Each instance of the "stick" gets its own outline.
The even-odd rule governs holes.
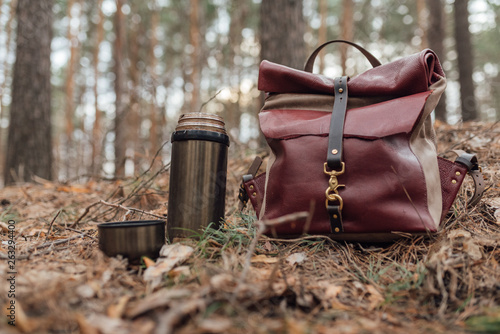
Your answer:
[[[54,241],[50,242],[46,242],[40,245],[32,247],[29,248],[28,251],[29,252],[43,248],[49,247],[53,245],[56,245],[68,242],[72,240],[84,237],[86,236],[82,234],[80,235],[79,235],[71,237],[65,239],[61,239]]]
[[[220,94],[223,89],[220,89],[218,92],[207,101],[205,101],[200,107],[199,112],[200,114],[202,110],[205,106],[206,105],[211,101],[216,98],[218,94]]]
[[[257,232],[250,245],[245,259],[245,264],[236,288],[233,293],[233,301],[237,298],[237,294],[239,293],[248,273],[248,271],[251,265],[251,259],[257,245],[258,241],[263,233],[267,227],[271,227],[291,221],[293,221],[302,218],[307,218],[309,214],[308,212],[298,212],[296,213],[288,214],[274,219],[268,220],[261,220],[257,221]]]
[[[74,228],[89,212],[91,208],[101,203],[100,202],[100,201],[96,202],[95,202],[90,205],[86,207],[84,213],[72,224],[71,224],[69,228]]]
[[[63,209],[60,209],[52,220],[47,231],[45,241],[47,241],[49,236],[54,223],[57,218],[60,214],[62,210]]]
[[[99,201],[99,202],[104,205],[113,207],[118,208],[123,210],[136,212],[151,216],[161,219],[165,219],[165,216],[161,216],[151,213],[146,212],[146,211],[134,208],[127,207],[120,204],[109,203],[102,200]]]

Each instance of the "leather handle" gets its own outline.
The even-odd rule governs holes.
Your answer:
[[[380,61],[369,52],[365,49],[357,44],[349,41],[343,40],[333,40],[325,43],[316,48],[307,60],[304,67],[304,71],[308,72],[312,72],[315,59],[321,50],[326,46],[330,44],[337,43],[343,43],[348,44],[354,47],[360,51],[367,59],[374,68],[381,65]]]

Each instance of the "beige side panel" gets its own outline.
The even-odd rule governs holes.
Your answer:
[[[440,178],[435,141],[435,134],[432,122],[431,115],[446,87],[446,79],[442,78],[429,88],[434,91],[428,98],[421,119],[417,125],[416,130],[413,134],[410,140],[410,147],[419,160],[423,169],[427,190],[427,201],[430,214],[434,221],[436,228],[439,228],[442,210],[442,198]]]

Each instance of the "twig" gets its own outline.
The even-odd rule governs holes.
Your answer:
[[[42,244],[37,246],[31,247],[28,250],[28,252],[32,252],[32,251],[40,249],[49,247],[51,246],[65,243],[75,239],[81,238],[87,236],[83,234],[81,234],[76,236],[75,236],[50,242],[46,242]]]
[[[126,211],[129,212],[129,211],[136,212],[147,215],[155,217],[161,219],[165,219],[165,216],[162,216],[151,213],[146,212],[146,211],[134,208],[127,207],[120,204],[117,204],[106,202],[102,200],[100,200],[100,203],[104,205],[121,209]]]
[[[69,227],[65,229],[71,231],[76,232],[84,236],[86,236],[94,240],[96,239],[95,237],[90,235],[86,232],[78,230],[71,228],[70,229]]]
[[[220,89],[217,93],[208,100],[201,105],[199,110],[200,114],[201,112],[205,105],[206,105],[217,97],[217,95],[221,93],[222,89]]]
[[[60,209],[52,220],[47,231],[45,241],[47,241],[49,236],[54,223],[57,218],[60,214],[62,210],[63,209]]]
[[[233,300],[235,300],[245,280],[249,270],[251,266],[251,259],[257,245],[258,241],[265,230],[269,227],[273,227],[277,225],[303,218],[307,218],[309,214],[308,212],[299,212],[295,213],[289,214],[269,220],[261,220],[257,221],[257,230],[255,235],[250,245],[246,256],[243,270],[239,279],[238,284],[233,293]]]
[[[72,224],[71,224],[69,228],[74,228],[89,212],[91,208],[99,204],[101,204],[99,200],[98,202],[95,202],[90,205],[86,207],[84,213]]]
[[[66,245],[68,246],[57,247],[59,248],[53,248],[49,249],[34,253],[24,254],[21,255],[16,258],[17,260],[21,260],[28,259],[32,256],[36,256],[41,255],[48,254],[54,251],[59,251],[71,248],[71,245]],[[85,246],[90,244],[92,242],[86,242],[86,243],[81,244]]]
[[[282,239],[266,237],[267,238],[271,241],[280,242],[294,243],[306,240],[317,239],[324,239],[329,241],[333,243],[335,243],[337,242],[329,237],[330,236],[324,235],[310,235],[302,237],[287,239]]]
[[[290,214],[289,214],[276,218],[268,220],[264,220],[260,222],[266,227],[271,227],[279,225],[284,223],[307,218],[309,217],[309,212],[305,211],[300,211],[302,212],[298,212]]]
[[[155,155],[152,160],[150,165],[147,170],[142,173],[136,180],[144,176],[145,175],[152,169],[157,158],[163,149],[165,145],[169,143],[169,141],[165,141],[157,151],[155,154]]]

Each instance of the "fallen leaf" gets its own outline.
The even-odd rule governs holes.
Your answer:
[[[148,268],[151,266],[155,265],[155,261],[145,256],[143,257],[142,258],[142,259],[147,269]]]
[[[336,299],[340,293],[341,293],[343,288],[342,286],[334,285],[329,285],[326,289],[324,295],[326,299]]]
[[[263,254],[258,255],[254,256],[253,256],[251,260],[252,263],[265,263],[269,264],[276,263],[278,260],[278,258],[274,257],[270,257]]]
[[[194,251],[193,247],[188,246],[177,243],[170,245],[166,244],[161,248],[160,253],[160,257],[167,257],[171,259],[178,257],[185,259],[187,259]]]
[[[213,317],[211,318],[202,320],[199,325],[199,327],[203,332],[204,333],[223,333],[228,331],[232,325],[232,323],[229,319],[221,317]]]
[[[111,318],[101,314],[93,313],[87,319],[88,322],[97,329],[99,333],[106,334],[127,334],[131,333],[130,329],[130,322],[126,321],[122,319],[115,318]]]
[[[88,321],[86,319],[82,314],[77,314],[76,319],[80,330],[80,334],[99,334],[99,330],[90,325]]]
[[[464,230],[454,230],[449,233],[448,239],[452,241],[454,248],[461,248],[471,259],[476,261],[482,259],[483,255],[481,248],[477,245],[469,232]]]
[[[299,264],[300,264],[306,260],[307,258],[306,254],[303,252],[298,252],[300,253],[295,253],[288,256],[286,259],[290,265]]]
[[[56,190],[61,192],[74,193],[90,193],[91,191],[92,190],[88,188],[83,186],[73,185],[71,186],[58,186]]]
[[[192,247],[180,244],[175,244],[171,245],[164,245],[160,251],[160,257],[155,264],[149,267],[145,270],[143,278],[147,283],[151,284],[151,287],[154,288],[158,286],[161,282],[164,275],[169,273],[176,265],[182,263],[190,257],[194,251]]]
[[[110,305],[107,310],[107,315],[111,318],[121,318],[124,312],[126,305],[130,299],[130,296],[123,296],[119,299],[118,303]]]
[[[373,310],[383,303],[385,299],[375,287],[371,285],[366,285],[366,289],[368,294],[368,299],[370,303],[369,306],[369,310]]]
[[[186,277],[190,276],[191,272],[190,267],[188,266],[181,266],[173,269],[168,273],[169,277],[176,278],[174,277],[179,277],[183,276]]]
[[[21,332],[28,333],[32,333],[36,326],[33,320],[29,319],[19,301],[15,300],[15,304],[4,304],[4,308],[3,306],[6,321],[12,321],[9,317],[12,312],[8,310],[11,305],[14,305],[15,309],[14,309],[15,325]]]
[[[215,290],[227,292],[232,292],[236,286],[236,284],[237,284],[235,279],[232,275],[223,273],[224,274],[219,274],[214,276],[210,279],[210,283],[211,285]]]
[[[0,222],[0,231],[3,233],[7,233],[9,230],[8,225],[6,223],[2,222]]]
[[[76,288],[76,292],[81,298],[88,299],[93,297],[96,295],[96,291],[91,285],[87,284],[82,284],[84,285],[81,285]]]
[[[169,305],[172,301],[184,299],[188,298],[192,295],[192,291],[185,289],[173,289],[169,290],[165,289],[161,289],[156,292],[152,294],[145,297],[145,298],[134,303],[127,309],[126,314],[128,318],[134,318],[144,313],[154,309]]]

